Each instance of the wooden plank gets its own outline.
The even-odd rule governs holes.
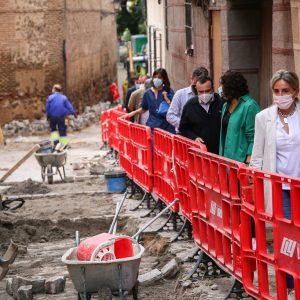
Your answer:
[[[12,167],[0,178],[0,182],[4,182],[18,167],[22,164],[34,153],[41,147],[37,144],[32,148]]]

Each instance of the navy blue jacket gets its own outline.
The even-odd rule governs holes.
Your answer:
[[[62,94],[58,92],[55,92],[49,96],[47,101],[46,108],[46,112],[47,118],[56,117],[63,117],[67,115],[75,115],[75,112],[71,104],[65,95]]]

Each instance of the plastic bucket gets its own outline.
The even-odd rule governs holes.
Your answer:
[[[41,141],[39,144],[40,146],[39,153],[52,153],[52,144],[50,140],[43,140],[45,141]]]
[[[126,173],[122,171],[112,171],[110,172],[105,172],[104,174],[106,182],[108,192],[113,193],[121,193],[125,191],[126,187]]]
[[[77,250],[77,256],[78,260],[85,261],[108,261],[130,257],[134,256],[133,250],[132,241],[129,237],[123,236],[118,236],[106,233],[101,234],[87,238],[80,243]]]

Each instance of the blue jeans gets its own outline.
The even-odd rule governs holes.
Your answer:
[[[290,190],[282,190],[282,194],[283,210],[283,214],[284,218],[291,220],[291,211],[290,194]],[[294,288],[294,281],[292,276],[288,274],[286,275],[287,287],[288,288]]]

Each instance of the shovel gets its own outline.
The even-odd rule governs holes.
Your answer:
[[[0,281],[5,277],[9,269],[9,265],[13,263],[17,255],[18,250],[18,246],[12,241],[11,241],[9,246],[3,257],[0,257]]]

